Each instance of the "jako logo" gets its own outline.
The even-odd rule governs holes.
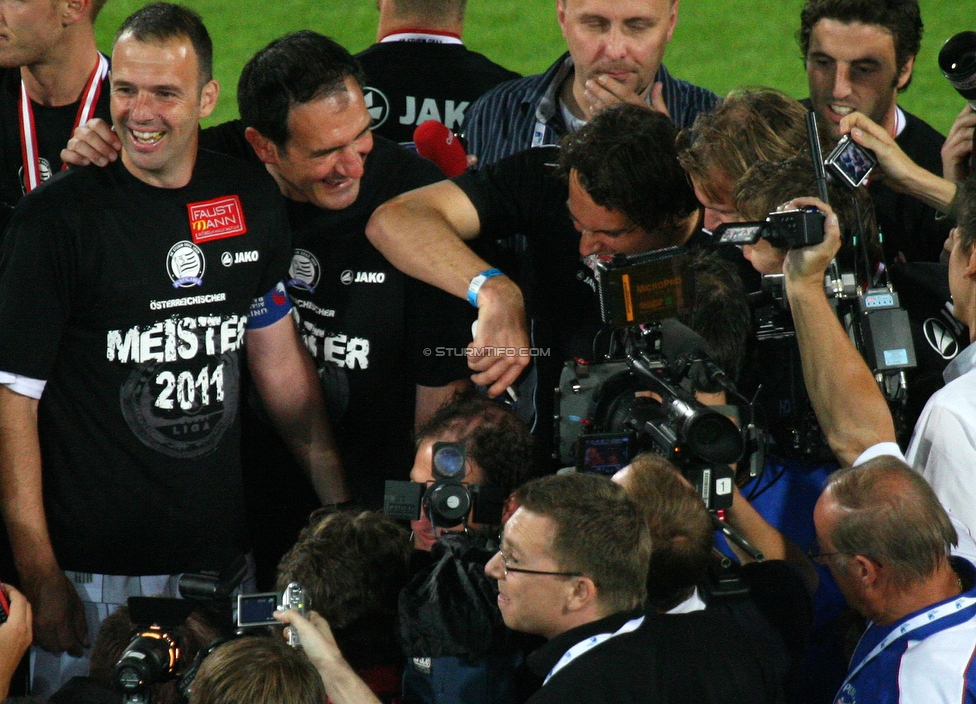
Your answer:
[[[385,280],[385,272],[357,272],[355,279],[355,282],[360,283],[377,283],[382,284]]]
[[[258,262],[259,257],[259,252],[255,249],[250,251],[236,252],[234,255],[234,264]]]
[[[350,270],[344,270],[340,276],[340,280],[343,284],[348,285],[352,283],[375,283],[382,284],[385,280],[385,272],[354,272]]]

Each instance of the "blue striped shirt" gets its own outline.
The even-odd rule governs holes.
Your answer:
[[[559,107],[559,91],[563,82],[573,70],[572,59],[567,52],[544,73],[502,83],[482,96],[468,109],[465,122],[468,151],[478,157],[480,165],[488,165],[531,147],[555,144],[568,131]],[[710,91],[671,76],[662,64],[654,78],[663,84],[663,96],[674,123],[680,128],[690,127],[698,113],[713,109],[720,99]],[[533,145],[534,132],[540,123],[545,130],[540,144]]]

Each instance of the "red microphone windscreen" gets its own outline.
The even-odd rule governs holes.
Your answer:
[[[414,131],[413,138],[418,154],[434,162],[447,176],[452,178],[464,172],[467,167],[467,155],[459,139],[443,124],[437,121],[431,120],[420,124]]]

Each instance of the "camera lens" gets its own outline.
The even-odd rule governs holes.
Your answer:
[[[138,691],[167,678],[174,673],[180,650],[168,635],[160,631],[146,631],[133,638],[113,669],[113,679],[121,690],[128,692]]]
[[[941,50],[938,58],[940,69],[956,90],[972,105],[976,106],[976,32],[970,31],[965,31],[957,34],[946,41]]]
[[[442,527],[451,527],[460,524],[468,514],[471,508],[471,497],[467,488],[459,482],[449,481],[435,483],[428,489],[424,498],[424,502],[432,516],[432,522],[436,525]]]
[[[439,476],[447,478],[463,478],[464,474],[465,455],[462,448],[453,443],[435,443],[433,450],[433,472],[435,476]]]

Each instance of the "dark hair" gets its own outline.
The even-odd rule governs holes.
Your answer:
[[[891,456],[883,456],[853,468],[839,470],[829,477],[825,490],[840,508],[833,532],[829,537],[834,549],[842,554],[866,556],[889,569],[895,584],[905,589],[922,582],[946,560],[958,537],[948,515],[928,483],[920,474],[903,462]]]
[[[896,66],[899,73],[911,57],[919,53],[924,26],[921,18],[918,0],[807,0],[801,14],[801,28],[796,32],[804,59],[808,56],[810,37],[815,25],[822,19],[832,19],[847,24],[856,22],[868,25],[878,25],[892,34],[894,43]],[[911,82],[910,78],[900,90],[905,90]]]
[[[581,186],[598,206],[620,212],[632,223],[651,233],[657,231],[678,242],[685,232],[685,220],[698,209],[698,202],[683,170],[678,162],[675,144],[677,129],[668,118],[645,107],[630,105],[621,105],[606,109],[575,133],[567,135],[560,141],[559,171],[565,179],[575,169]]]
[[[972,174],[958,184],[958,191],[956,196],[958,235],[964,252],[971,253],[976,242],[976,174]]]
[[[143,7],[126,18],[117,32],[113,41],[113,45],[125,35],[129,34],[139,42],[165,42],[172,39],[186,38],[191,44],[197,57],[201,84],[213,79],[213,50],[211,38],[199,14],[185,6],[162,2],[154,2]]]
[[[657,455],[644,453],[637,456],[630,466],[628,492],[641,508],[649,527],[653,548],[647,580],[648,586],[648,599],[653,606],[661,611],[668,611],[686,599],[697,584],[705,578],[714,544],[714,531],[708,511],[698,493],[668,460]]]
[[[300,583],[306,590],[312,607],[329,622],[341,652],[355,670],[395,662],[400,658],[395,639],[398,594],[409,578],[408,568],[411,550],[407,532],[395,522],[378,512],[341,512],[315,518],[301,532],[296,543],[284,556],[279,564],[276,587],[280,592],[292,581]]]
[[[204,660],[194,681],[190,702],[196,704],[316,704],[327,701],[324,686],[321,678],[302,649],[289,647],[282,638],[245,637],[220,645]]]
[[[624,489],[606,477],[590,474],[573,473],[564,475],[551,475],[528,482],[516,492],[516,499],[521,509],[549,518],[554,524],[554,535],[550,549],[559,570],[578,572],[592,579],[598,591],[598,599],[608,614],[631,609],[641,605],[646,597],[646,579],[651,550],[651,543],[646,522],[636,503],[629,498]]]
[[[699,335],[707,342],[713,353],[713,360],[735,383],[739,376],[753,330],[752,316],[742,281],[734,264],[713,253],[701,251],[695,253],[689,263],[689,272],[694,280],[692,306],[687,312],[679,316],[680,321]]]
[[[678,140],[679,162],[709,198],[717,201],[723,199],[713,182],[715,172],[728,179],[732,188],[753,164],[763,161],[781,161],[798,153],[807,143],[806,108],[796,100],[775,89],[760,87],[733,90],[714,111],[700,113],[691,128],[681,131]]]
[[[346,91],[346,79],[351,78],[361,87],[364,81],[362,70],[357,60],[342,46],[330,38],[309,30],[304,30],[288,34],[272,42],[255,54],[246,64],[239,79],[237,97],[240,116],[245,126],[252,127],[279,147],[285,148],[288,138],[288,119],[292,106]]]
[[[428,439],[464,442],[467,457],[476,462],[483,472],[486,483],[503,491],[507,496],[528,479],[533,468],[534,439],[524,422],[510,409],[486,398],[473,389],[458,395],[434,414],[417,433],[417,445]]]
[[[758,162],[740,179],[734,192],[735,206],[740,215],[746,220],[762,220],[778,206],[794,198],[817,195],[817,186],[809,149],[805,149],[800,154],[779,163]],[[844,264],[849,264],[854,252],[851,246],[853,235],[863,231],[869,261],[872,265],[881,260],[881,250],[873,204],[865,186],[854,189],[832,183],[827,187],[831,205],[836,214],[844,237],[844,246],[838,256]],[[863,252],[859,251],[856,256],[861,257]]]

